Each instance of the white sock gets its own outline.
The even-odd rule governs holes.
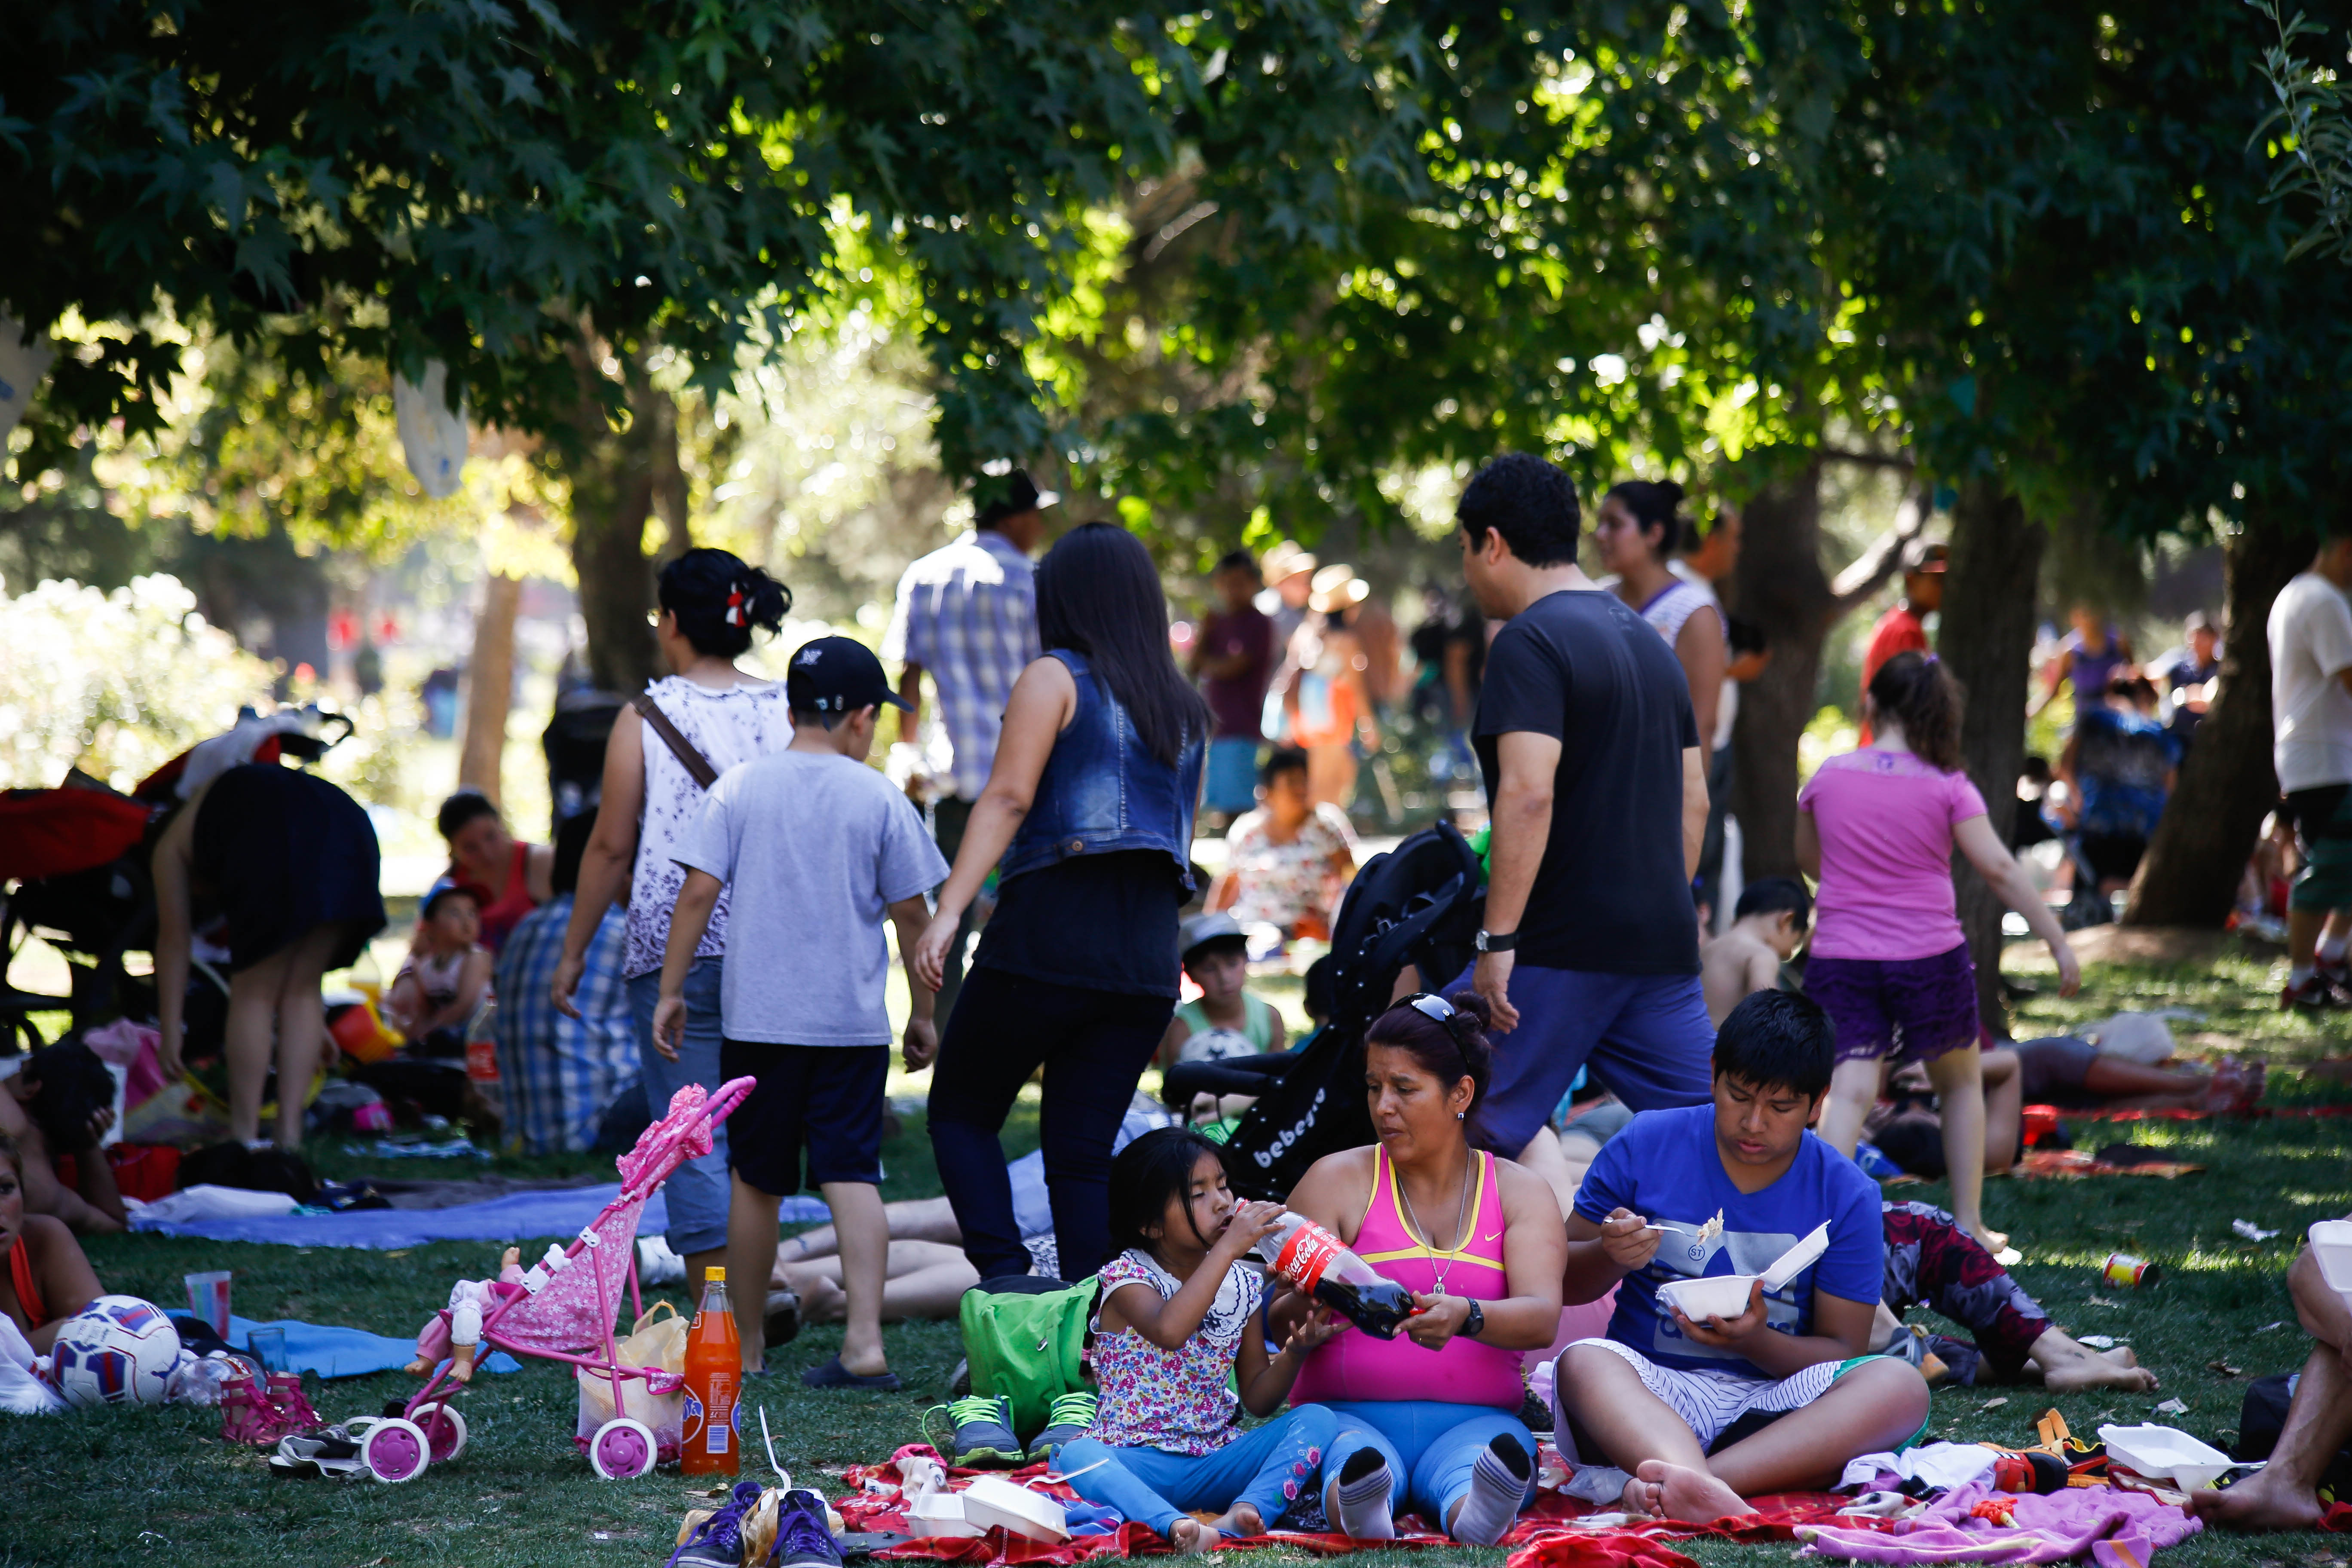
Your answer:
[[[1355,1539],[1387,1540],[1396,1536],[1391,1507],[1394,1479],[1386,1462],[1377,1449],[1363,1448],[1351,1457],[1332,1490],[1336,1517],[1333,1521],[1343,1534]]]
[[[2290,988],[2298,988],[2309,982],[2315,974],[2315,965],[2291,965],[2290,979]]]
[[[2347,948],[2347,938],[2339,936],[2323,938],[2317,945],[2317,957],[2321,962],[2330,965],[2341,964],[2346,959]]]
[[[1457,1542],[1488,1547],[1497,1542],[1516,1520],[1531,1478],[1531,1468],[1526,1452],[1507,1436],[1498,1435],[1475,1460],[1470,1488],[1457,1513],[1451,1531]]]

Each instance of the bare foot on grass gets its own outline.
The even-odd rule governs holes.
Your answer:
[[[2053,1392],[2076,1392],[2095,1389],[2149,1392],[2159,1386],[2154,1374],[2139,1365],[2129,1347],[2120,1347],[2104,1353],[2096,1352],[2053,1328],[2035,1340],[2031,1358],[2042,1370],[2046,1388]]]
[[[1701,1523],[1752,1511],[1748,1504],[1727,1485],[1706,1471],[1673,1465],[1658,1460],[1646,1460],[1638,1467],[1637,1478],[1654,1487],[1655,1506],[1650,1510],[1662,1517],[1685,1522]]]
[[[2314,1491],[2298,1488],[2280,1471],[2266,1468],[2225,1491],[2201,1490],[2188,1494],[2187,1510],[2210,1525],[2238,1531],[2309,1531],[2317,1529],[2324,1512]]]
[[[1265,1529],[1261,1514],[1255,1505],[1243,1501],[1236,1504],[1215,1522],[1214,1528],[1217,1531],[1238,1538],[1254,1538],[1264,1534]]]
[[[1171,1525],[1169,1540],[1180,1553],[1192,1554],[1213,1550],[1220,1539],[1216,1528],[1188,1516],[1181,1516]]]

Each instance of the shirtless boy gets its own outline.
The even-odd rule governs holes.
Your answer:
[[[1806,936],[1812,901],[1801,879],[1773,876],[1747,885],[1736,905],[1734,924],[1704,946],[1701,958],[1702,985],[1711,1025],[1719,1028],[1731,1009],[1752,992],[1776,987],[1780,965],[1793,956]]]

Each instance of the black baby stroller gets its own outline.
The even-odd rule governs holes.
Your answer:
[[[1328,1019],[1295,1051],[1279,1057],[1180,1064],[1168,1070],[1168,1098],[1188,1100],[1192,1092],[1255,1092],[1260,1097],[1244,1112],[1226,1143],[1228,1177],[1236,1191],[1250,1198],[1280,1201],[1317,1159],[1374,1141],[1362,1085],[1365,1031],[1388,1005],[1400,971],[1412,963],[1425,986],[1443,985],[1469,963],[1483,906],[1480,861],[1456,827],[1443,821],[1364,865],[1342,900],[1328,957],[1332,1009]]]

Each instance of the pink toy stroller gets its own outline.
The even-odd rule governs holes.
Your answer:
[[[729,1080],[709,1098],[698,1084],[677,1090],[664,1119],[649,1127],[617,1163],[623,1191],[566,1249],[551,1244],[544,1258],[525,1272],[520,1292],[502,1300],[482,1315],[480,1347],[571,1363],[604,1377],[617,1394],[625,1379],[644,1379],[654,1394],[673,1393],[684,1381],[677,1373],[622,1364],[614,1330],[625,1276],[633,1310],[642,1311],[635,1268],[635,1236],[643,1206],[680,1163],[710,1152],[713,1131],[753,1089],[754,1079]],[[362,1464],[378,1481],[403,1482],[460,1456],[467,1444],[467,1423],[442,1391],[449,1373],[446,1365],[435,1372],[404,1408],[403,1417],[370,1422],[359,1436]],[[616,1415],[582,1441],[596,1475],[612,1480],[646,1474],[659,1458],[655,1433],[639,1420]]]

